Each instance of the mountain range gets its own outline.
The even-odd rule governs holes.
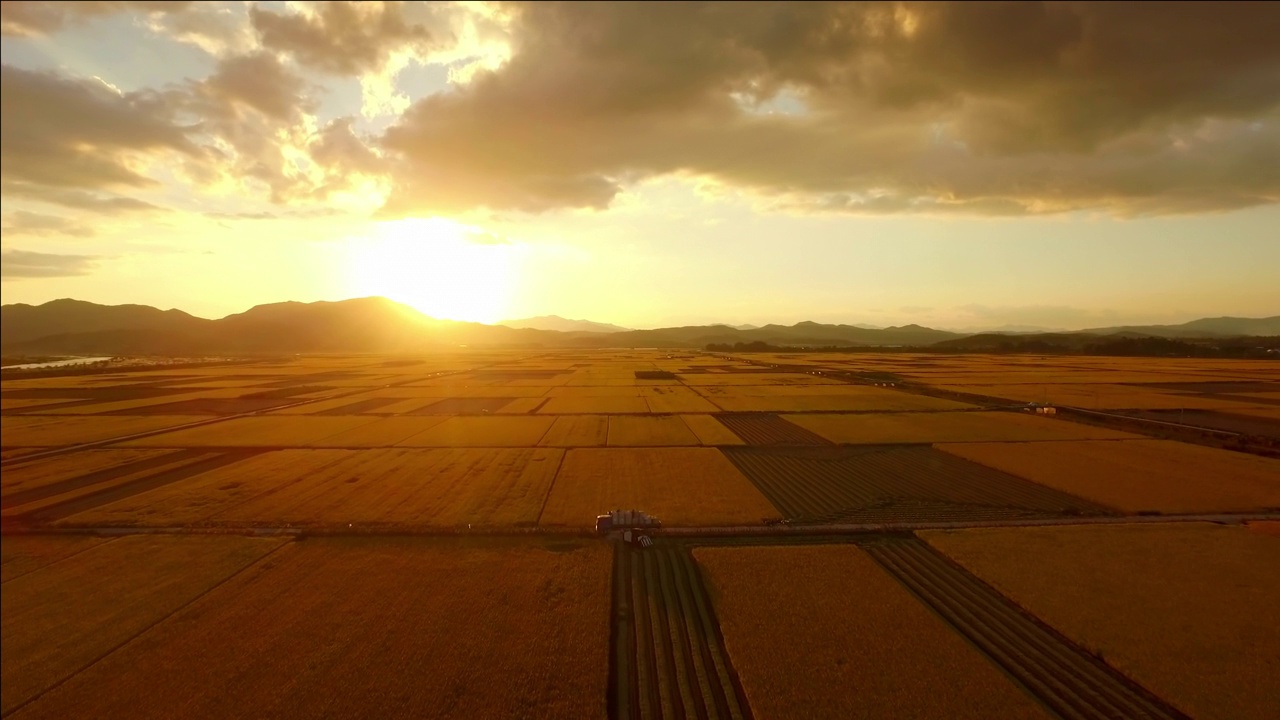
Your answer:
[[[55,300],[41,305],[12,304],[0,307],[0,347],[6,354],[89,355],[97,354],[187,356],[225,354],[272,354],[306,352],[395,352],[459,346],[518,347],[672,347],[700,348],[710,344],[761,343],[778,346],[906,346],[921,347],[949,343],[959,349],[1001,334],[966,334],[910,325],[883,328],[804,322],[789,325],[771,324],[747,329],[725,325],[706,325],[630,330],[612,325],[549,316],[495,325],[434,319],[410,307],[384,298],[373,297],[332,302],[264,304],[220,319],[200,318],[178,310],[164,310],[142,305],[102,305],[70,299]],[[1205,318],[1180,325],[1104,328],[1074,334],[1176,338],[1205,338],[1280,334],[1280,316],[1265,318]]]

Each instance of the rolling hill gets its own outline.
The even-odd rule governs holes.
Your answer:
[[[724,325],[701,325],[630,331],[606,324],[549,317],[529,319],[545,327],[516,327],[434,319],[406,305],[375,297],[331,302],[265,304],[219,319],[200,318],[178,310],[163,310],[141,305],[109,306],[63,298],[40,305],[13,304],[0,307],[0,346],[6,354],[47,355],[160,355],[177,356],[319,352],[398,352],[467,346],[547,348],[562,347],[667,347],[702,348],[709,344],[730,345],[756,343],[787,347],[933,347],[940,350],[970,351],[1011,347],[1008,335],[995,333],[971,335],[911,325],[875,329],[856,325],[802,322],[791,325],[773,324],[746,329]],[[1269,331],[1280,319],[1212,318],[1175,326],[1156,326],[1160,333],[1139,328],[1120,328],[1097,331],[1018,336],[1020,346],[1083,348],[1100,336],[1185,338],[1214,336],[1167,333],[1206,333],[1230,330]],[[606,326],[607,331],[580,328]],[[558,323],[564,330],[550,328]]]

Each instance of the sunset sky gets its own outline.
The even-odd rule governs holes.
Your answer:
[[[1280,3],[578,4],[211,2],[3,3],[0,133],[4,303],[39,303],[64,296],[108,304],[141,303],[217,318],[261,303],[384,295],[438,317],[485,321],[549,314],[642,327],[708,323],[827,322],[924,325],[960,329],[1014,325],[1064,329],[1280,312]]]

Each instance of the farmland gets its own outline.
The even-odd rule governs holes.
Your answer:
[[[5,717],[266,715],[271,716],[788,717],[800,706],[812,717],[1015,717],[1076,716],[1255,717],[1257,680],[1243,663],[1266,667],[1277,641],[1258,623],[1276,622],[1256,597],[1277,592],[1266,573],[1280,515],[1279,461],[1266,446],[1280,370],[1265,362],[839,353],[724,355],[657,350],[461,351],[409,357],[317,356],[54,377],[9,378],[0,383]],[[662,519],[651,548],[622,544],[591,532],[598,513],[637,508]],[[1241,653],[1192,693],[1193,652],[1212,658]],[[1047,395],[1064,410],[1049,416],[1015,404]],[[1192,431],[1172,434],[1144,419],[1167,419]],[[1246,527],[1197,525],[1201,513]],[[1227,447],[1213,431],[1248,438]],[[1070,408],[1107,412],[1103,424]],[[1072,568],[1096,562],[1097,578]],[[1157,596],[1167,580],[1179,598]]]
[[[1274,717],[1275,668],[1280,666],[1280,617],[1274,600],[1280,593],[1280,540],[1241,528],[1194,524],[1190,525],[1037,528],[926,533],[929,542],[1071,638],[1106,657],[1117,668],[1151,688],[1193,717],[1250,720]]]

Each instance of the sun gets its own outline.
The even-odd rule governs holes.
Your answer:
[[[492,323],[505,319],[514,291],[519,252],[516,246],[475,228],[442,218],[381,221],[372,236],[350,240],[348,276],[355,296],[378,295],[409,305],[434,318]]]

